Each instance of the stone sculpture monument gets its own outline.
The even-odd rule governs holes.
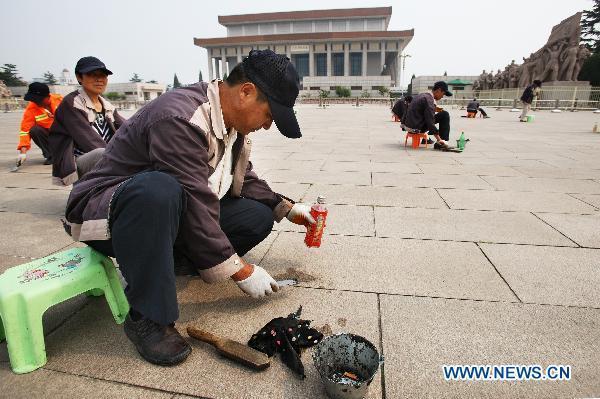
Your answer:
[[[474,86],[481,90],[515,88],[521,88],[530,84],[535,78],[550,83],[554,86],[570,86],[577,85],[577,79],[584,61],[590,56],[590,52],[585,45],[580,45],[581,29],[581,19],[582,13],[578,12],[553,27],[547,42],[543,47],[523,60],[523,64],[517,65],[514,60],[502,71],[499,69],[495,76],[491,73],[486,74],[485,69]]]
[[[0,80],[0,98],[10,98],[12,97],[12,93],[11,92],[5,84],[4,81]]]

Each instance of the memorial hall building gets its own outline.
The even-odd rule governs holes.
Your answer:
[[[207,50],[209,79],[221,78],[246,57],[251,49],[270,49],[278,53],[288,55],[301,78],[301,87],[303,91],[324,90],[335,90],[336,86],[349,87],[353,92],[376,91],[381,87],[399,86],[400,72],[400,55],[414,35],[414,30],[387,31],[393,7],[372,8],[335,9],[218,16],[218,22],[227,28],[227,36],[216,38],[194,38],[194,44]]]

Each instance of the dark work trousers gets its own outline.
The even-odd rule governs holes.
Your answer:
[[[40,126],[36,125],[30,129],[29,134],[31,138],[34,142],[42,151],[43,155],[46,159],[51,157],[51,153],[49,149],[49,142],[48,138],[49,134],[49,130]]]
[[[447,141],[449,140],[450,126],[450,114],[446,111],[441,111],[436,113],[434,119],[434,123],[439,124],[438,128],[440,137],[442,140]],[[430,131],[429,134],[433,134]]]
[[[177,238],[181,217],[185,215],[185,195],[181,186],[174,177],[161,172],[154,171],[137,174],[120,186],[112,199],[110,221],[111,239],[106,241],[88,241],[87,244],[106,255],[115,257],[127,284],[125,292],[131,307],[144,316],[162,325],[167,325],[178,319],[179,315],[176,292],[174,264],[174,248]],[[265,205],[250,199],[227,197],[221,200],[221,211],[220,221],[221,227],[240,257],[267,237],[271,231],[274,222],[271,209]],[[203,245],[200,241],[195,245]]]

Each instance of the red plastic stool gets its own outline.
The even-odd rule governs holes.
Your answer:
[[[413,149],[419,148],[420,143],[423,138],[425,141],[425,146],[427,149],[428,145],[427,141],[428,139],[428,134],[426,133],[411,133],[407,132],[405,138],[405,148],[407,145],[407,143],[409,136],[412,140],[411,145]]]

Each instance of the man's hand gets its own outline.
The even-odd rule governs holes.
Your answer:
[[[248,295],[254,298],[260,298],[278,291],[279,287],[277,283],[264,269],[259,266],[251,264],[248,264],[244,262],[245,266],[235,274],[232,277],[241,290]],[[248,271],[248,266],[252,269],[249,276],[241,280],[237,281],[236,276],[245,275]]]
[[[316,222],[310,213],[311,209],[309,205],[301,203],[296,203],[289,212],[287,216],[286,215],[287,219],[293,223],[300,225],[308,226],[310,224],[315,224]]]
[[[16,166],[19,167],[25,162],[27,157],[26,155],[26,151],[23,147],[19,152],[18,150],[18,154],[16,162]]]

